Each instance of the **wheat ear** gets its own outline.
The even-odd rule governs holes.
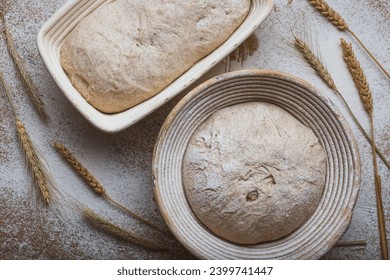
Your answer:
[[[40,196],[46,205],[50,204],[51,199],[50,186],[52,183],[45,167],[41,158],[38,154],[36,149],[22,121],[18,117],[9,92],[7,87],[2,73],[0,71],[0,78],[2,83],[5,90],[6,95],[12,109],[13,114],[15,119],[15,123],[17,131],[26,160],[29,169],[32,175],[34,184],[39,190]]]
[[[299,37],[294,35],[294,46],[305,59],[314,70],[317,75],[329,86],[342,101],[344,105],[352,119],[359,129],[367,141],[372,145],[372,141],[370,137],[356,117],[345,99],[338,89],[331,75],[320,58],[312,50],[309,44]],[[376,146],[375,148],[376,152],[385,164],[390,171],[390,164],[386,158],[380,150]]]
[[[149,226],[162,233],[166,234],[166,232],[143,218],[137,214],[126,208],[108,195],[105,189],[93,175],[82,165],[65,145],[59,142],[55,142],[54,147],[56,150],[88,184],[95,193],[102,196],[109,201],[127,213],[134,218]]]
[[[357,41],[383,72],[390,79],[390,75],[387,71],[375,57],[366,47],[356,34],[352,31],[344,19],[332,8],[323,0],[309,0],[309,3],[314,7],[334,25],[340,30],[349,32]]]
[[[381,190],[381,178],[378,171],[377,160],[376,162],[375,145],[374,129],[373,116],[373,100],[371,91],[368,83],[360,64],[355,55],[351,44],[348,44],[345,40],[341,38],[341,44],[343,51],[343,56],[344,60],[348,66],[350,72],[353,78],[355,84],[358,90],[360,97],[364,107],[368,114],[370,121],[372,139],[373,161],[375,177],[375,184],[376,196],[377,208],[378,220],[380,235],[380,243],[382,254],[382,258],[388,260],[388,247],[386,233],[386,229],[383,206]]]
[[[332,90],[337,91],[337,88],[333,79],[325,66],[320,59],[311,49],[309,45],[305,41],[300,38],[296,36],[294,36],[294,45],[295,47],[312,67],[315,71],[326,83]]]
[[[86,218],[88,219],[105,231],[122,239],[141,246],[152,249],[159,250],[163,250],[168,249],[166,246],[159,244],[155,241],[149,240],[137,234],[124,229],[119,227],[115,225],[111,222],[101,217],[94,212],[90,209],[84,209],[83,212]]]
[[[11,56],[20,76],[28,91],[29,96],[35,106],[38,113],[43,119],[47,119],[48,115],[47,115],[45,106],[38,91],[25,67],[24,63],[16,49],[13,38],[7,27],[5,17],[5,5],[4,0],[2,0],[2,9],[3,7],[2,14],[3,28],[6,40],[7,47],[10,55]]]

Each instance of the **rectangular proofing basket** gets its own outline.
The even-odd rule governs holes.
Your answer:
[[[38,48],[42,58],[48,70],[59,87],[68,99],[77,109],[80,113],[96,127],[103,131],[111,133],[118,132],[130,126],[148,115],[174,97],[198,79],[215,65],[222,60],[250,36],[253,32],[265,19],[273,8],[273,0],[252,0],[250,12],[245,20],[231,36],[227,41],[203,59],[199,61],[172,83],[159,93],[153,97],[132,108],[122,112],[114,114],[106,114],[99,111],[89,104],[73,86],[71,82],[61,66],[60,57],[60,53],[63,42],[65,38],[74,27],[85,17],[96,9],[113,0],[70,0],[51,17],[43,26],[38,35]]]

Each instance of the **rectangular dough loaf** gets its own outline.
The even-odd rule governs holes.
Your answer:
[[[199,60],[206,56],[227,40],[237,27],[242,23],[249,11],[251,0],[226,0],[222,1],[208,0],[156,0],[152,1],[130,0],[116,0],[100,7],[81,21],[69,34],[65,39],[61,52],[61,63],[74,86],[87,101],[97,109],[105,113],[117,113],[130,108],[154,96],[170,84]]]

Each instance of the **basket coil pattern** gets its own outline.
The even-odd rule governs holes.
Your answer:
[[[191,91],[173,110],[165,122],[161,131],[154,151],[153,168],[155,183],[155,196],[163,217],[174,235],[188,250],[201,259],[317,259],[327,252],[343,234],[350,223],[354,206],[357,198],[360,181],[360,158],[356,142],[348,125],[342,116],[332,103],[314,88],[305,82],[289,75],[273,71],[261,70],[242,70],[215,77]],[[223,108],[236,104],[254,101],[267,102],[281,107],[305,125],[311,128],[319,140],[327,156],[327,173],[324,193],[316,210],[302,226],[289,235],[278,240],[260,244],[243,246],[226,241],[213,234],[198,221],[187,202],[182,184],[182,161],[188,142],[198,126],[215,112]]]

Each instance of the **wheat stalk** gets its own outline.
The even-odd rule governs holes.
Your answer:
[[[373,161],[375,177],[375,183],[376,197],[377,207],[378,221],[380,236],[380,243],[382,254],[382,258],[388,260],[388,247],[386,233],[386,229],[383,206],[381,190],[381,178],[379,174],[378,169],[376,158],[375,149],[374,127],[373,118],[373,98],[367,80],[358,60],[355,55],[351,44],[348,44],[345,40],[341,38],[341,44],[343,51],[343,57],[353,78],[355,84],[358,90],[360,97],[364,107],[368,114],[370,121],[372,139]]]
[[[295,47],[304,58],[315,71],[315,72],[335,93],[340,98],[352,119],[359,129],[367,141],[372,145],[372,141],[370,137],[366,131],[356,117],[345,99],[338,89],[331,75],[325,66],[320,57],[313,52],[309,44],[302,39],[295,35],[294,36],[294,41],[293,43]],[[375,148],[376,152],[385,164],[390,171],[390,164],[386,158],[380,150],[376,146]]]
[[[117,226],[111,222],[101,217],[94,212],[90,209],[84,209],[83,212],[86,218],[88,219],[105,231],[118,237],[122,239],[144,247],[157,250],[161,250],[168,249],[166,246],[159,244],[155,241],[149,240],[137,234],[124,229]]]
[[[4,0],[2,0],[2,9],[3,7],[2,14],[3,28],[6,40],[7,47],[10,55],[11,56],[21,78],[23,82],[28,90],[29,96],[35,106],[36,110],[43,119],[47,119],[48,115],[47,115],[45,106],[38,91],[25,67],[24,63],[16,49],[14,41],[12,36],[7,27],[5,19],[5,5]]]
[[[336,247],[343,247],[360,246],[366,246],[367,244],[368,243],[364,240],[355,240],[353,241],[342,241],[338,242],[333,246]]]
[[[340,30],[349,32],[357,41],[363,48],[366,52],[380,68],[389,79],[390,75],[377,59],[375,57],[366,47],[356,34],[352,31],[344,19],[332,8],[327,4],[325,0],[309,0],[309,3],[314,7],[334,25]]]
[[[50,187],[52,186],[52,182],[40,156],[39,155],[23,123],[18,117],[9,92],[7,87],[2,73],[0,71],[0,78],[2,83],[5,90],[6,95],[12,109],[13,114],[15,119],[15,123],[17,131],[21,144],[22,149],[24,153],[28,167],[32,175],[34,184],[39,190],[40,196],[46,205],[50,204],[51,198]]]
[[[108,195],[105,189],[93,175],[82,165],[65,145],[59,142],[55,142],[54,147],[59,154],[67,161],[80,176],[84,179],[94,192],[103,197],[127,213],[134,218],[151,227],[162,233],[166,234],[166,232],[143,218],[137,214],[126,208]]]

